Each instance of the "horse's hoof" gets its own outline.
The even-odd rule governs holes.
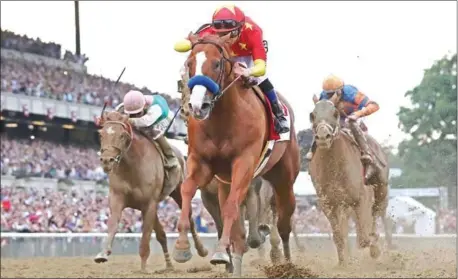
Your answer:
[[[378,245],[371,245],[370,248],[370,254],[371,258],[376,259],[381,255],[381,251]]]
[[[234,269],[233,265],[229,263],[230,264],[226,264],[225,268],[227,273],[232,274]]]
[[[104,263],[108,261],[108,255],[105,253],[101,252],[94,258],[94,262],[97,263]]]
[[[201,257],[206,257],[208,255],[208,251],[205,247],[201,246],[201,248],[200,246],[198,250],[197,248],[198,255]]]
[[[359,248],[361,249],[369,247],[371,243],[369,240],[360,240],[359,244]]]
[[[210,263],[214,265],[223,264],[231,264],[230,258],[228,254],[225,252],[215,252],[213,255],[211,261],[210,259]]]
[[[250,234],[247,241],[250,248],[255,249],[259,248],[262,243],[263,243],[260,235],[256,233],[257,234]],[[264,240],[265,242],[265,238],[264,236]]]
[[[271,250],[270,252],[270,256],[272,264],[277,264],[281,261],[282,255],[279,249],[274,249],[276,250]]]
[[[176,262],[180,263],[184,263],[189,261],[192,257],[192,253],[190,249],[179,249],[175,247],[174,251],[173,252],[173,258]]]

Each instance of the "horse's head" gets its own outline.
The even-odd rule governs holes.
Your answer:
[[[99,130],[101,148],[100,151],[100,159],[104,171],[108,173],[112,170],[115,163],[119,163],[123,154],[129,149],[133,139],[133,134],[132,127],[128,121],[129,116],[120,113],[116,111],[112,111],[110,112],[104,112],[102,116],[100,124],[103,128]]]
[[[315,140],[318,148],[330,148],[335,138],[338,134],[340,126],[340,116],[339,112],[334,103],[337,101],[337,97],[327,100],[323,100],[319,101],[316,99],[314,99],[315,103],[315,108],[310,114],[310,122],[312,123]]]
[[[208,35],[203,38],[199,38],[194,35],[189,35],[189,39],[192,44],[192,50],[186,62],[186,66],[189,71],[189,77],[188,86],[191,91],[191,95],[189,105],[189,109],[193,117],[199,120],[204,120],[208,118],[216,101],[221,97],[224,92],[222,87],[226,85],[232,72],[232,64],[228,50],[229,44],[226,42],[230,39],[229,35],[222,37],[212,35]]]

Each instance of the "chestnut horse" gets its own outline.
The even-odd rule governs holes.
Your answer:
[[[387,157],[378,144],[372,137],[366,135],[376,160],[384,160],[379,162],[380,168],[372,177],[365,186],[364,169],[360,159],[361,153],[350,132],[341,127],[339,110],[336,106],[337,102],[336,97],[329,100],[316,101],[314,110],[310,115],[317,147],[316,151],[309,165],[309,170],[317,195],[319,204],[331,225],[333,233],[333,237],[338,253],[338,261],[340,265],[346,265],[348,246],[347,242],[348,234],[348,220],[354,210],[358,244],[360,248],[370,247],[370,254],[373,259],[379,257],[380,253],[376,223],[377,217],[381,217],[386,225],[386,210],[388,203],[388,169]],[[391,242],[391,233],[385,225],[385,232]]]
[[[186,62],[191,78],[188,83],[192,93],[190,103],[192,115],[188,120],[188,128],[189,144],[187,164],[189,172],[181,187],[183,206],[178,225],[179,237],[175,245],[174,259],[179,262],[188,261],[191,257],[187,233],[190,227],[189,217],[191,201],[199,185],[207,185],[216,174],[220,182],[218,192],[223,221],[223,233],[211,260],[211,264],[226,264],[231,261],[227,251],[232,243],[234,253],[233,257],[234,271],[233,276],[241,277],[242,256],[245,251],[245,235],[240,219],[240,205],[244,200],[252,179],[257,176],[262,176],[274,186],[278,216],[278,230],[283,243],[285,258],[290,261],[289,237],[291,232],[291,217],[295,209],[295,201],[293,185],[299,172],[299,149],[293,124],[288,135],[288,140],[276,141],[272,140],[272,114],[269,103],[252,89],[246,87],[232,72],[233,64],[227,42],[229,36],[221,37],[209,35],[201,39],[192,34],[188,36],[192,44],[192,50]],[[281,100],[292,123],[294,123],[294,116],[290,106],[283,97],[279,94]],[[266,149],[269,149],[267,162],[262,160]]]
[[[170,178],[176,181],[175,187],[171,189],[164,189],[164,171],[163,164],[158,147],[142,134],[132,129],[127,116],[116,111],[103,113],[99,123],[103,128],[99,131],[101,145],[100,160],[104,170],[109,175],[109,201],[110,215],[108,221],[108,235],[104,242],[102,251],[93,260],[98,263],[106,262],[111,253],[113,241],[116,233],[123,209],[128,207],[140,210],[142,214],[143,224],[140,246],[141,268],[144,272],[150,252],[150,241],[153,228],[156,233],[156,237],[162,248],[166,263],[166,269],[172,269],[172,265],[168,251],[166,235],[157,215],[157,204],[166,197],[171,196],[181,208],[182,198],[180,190],[180,186],[185,176],[185,165],[183,156],[177,148],[173,148],[180,162],[182,172],[180,177]],[[205,257],[208,253],[196,232],[189,210],[188,218],[196,248],[200,256]]]

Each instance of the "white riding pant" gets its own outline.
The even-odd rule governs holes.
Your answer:
[[[254,66],[254,62],[252,56],[241,56],[239,57],[233,57],[233,62],[238,62],[243,64],[247,66],[247,68],[250,68]],[[259,77],[250,77],[256,80],[258,85],[262,82],[268,78],[267,74],[264,75]]]

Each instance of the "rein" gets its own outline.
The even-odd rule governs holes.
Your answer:
[[[107,121],[104,123],[104,127],[107,124],[112,124],[121,125],[124,129],[126,133],[130,136],[130,139],[129,144],[125,150],[124,148],[124,150],[116,146],[111,145],[108,147],[112,147],[119,150],[120,152],[114,159],[116,163],[120,164],[119,163],[122,157],[130,148],[132,144],[134,137],[132,126],[128,124],[124,123],[120,121]]]

